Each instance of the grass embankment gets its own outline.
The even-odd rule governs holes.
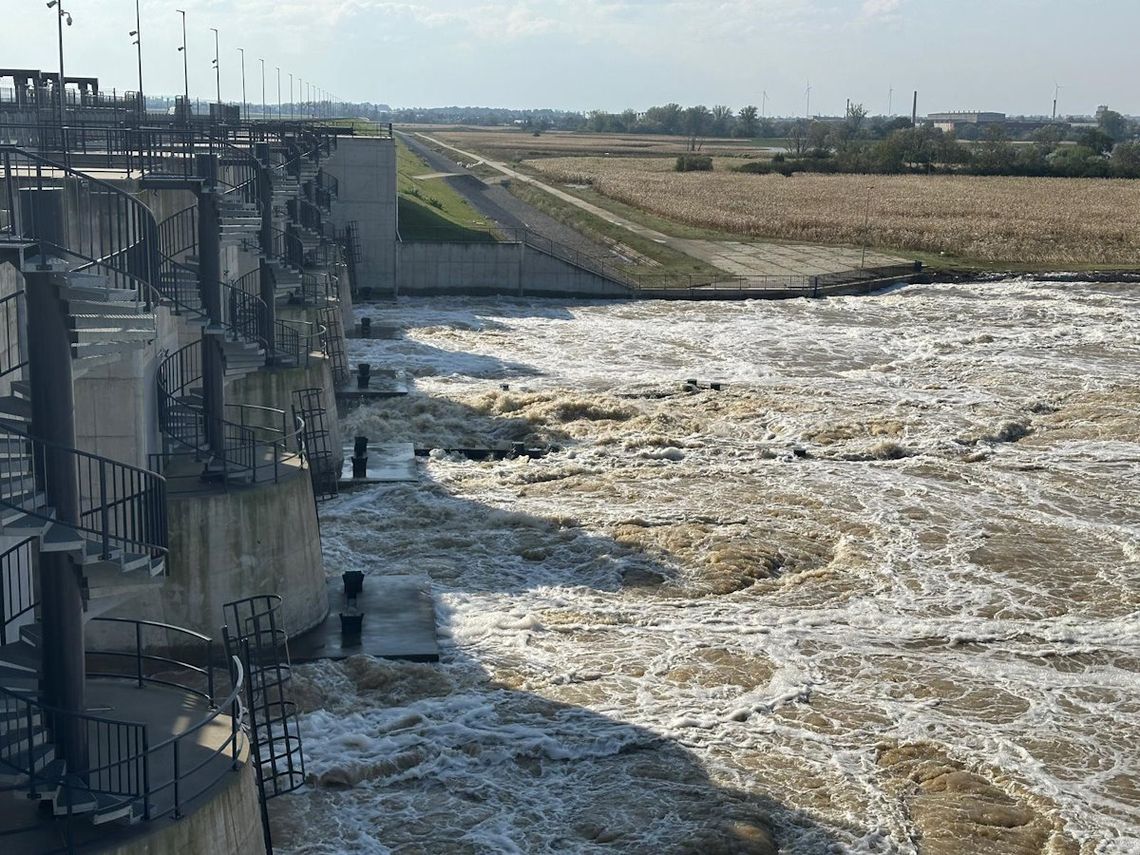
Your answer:
[[[397,138],[396,142],[399,232],[403,240],[491,241],[495,240],[477,211],[442,178],[416,178],[435,171]]]
[[[827,245],[858,245],[868,234],[870,246],[920,258],[937,268],[1022,270],[1133,269],[1140,266],[1140,223],[1125,214],[1140,207],[1140,183],[1121,180],[942,176],[797,175],[791,178],[722,172],[680,174],[661,170],[661,165],[605,158],[565,158],[532,160],[525,165],[553,184],[590,184],[594,195],[657,218],[654,227],[673,235],[669,222],[721,233],[721,237],[783,240]]]

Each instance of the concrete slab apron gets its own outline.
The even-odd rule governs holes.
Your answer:
[[[677,238],[620,217],[609,211],[495,161],[486,159],[443,142],[426,134],[416,133],[424,140],[457,153],[473,162],[478,161],[517,181],[531,185],[563,201],[639,236],[699,259],[732,275],[740,277],[756,276],[819,275],[850,270],[865,265],[869,267],[906,264],[906,259],[868,251],[864,260],[861,249],[802,244],[705,240]]]

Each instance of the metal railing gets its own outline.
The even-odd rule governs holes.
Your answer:
[[[3,336],[3,343],[0,349],[0,377],[4,377],[23,369],[27,364],[26,342],[24,335],[26,320],[26,300],[24,290],[19,290],[0,300],[0,332]]]
[[[203,377],[201,339],[170,354],[160,363],[157,374],[159,425],[166,444],[162,453],[150,455],[157,470],[165,472],[174,464],[180,462],[206,463],[211,474],[227,487],[234,476],[249,484],[280,480],[287,464],[297,460],[303,468],[299,438],[304,425],[294,424],[290,429],[284,411],[238,404],[227,407],[242,414],[239,421],[219,419],[222,435],[221,448],[209,447],[209,429],[202,393]],[[281,415],[281,426],[257,424],[244,416],[248,412],[271,412]],[[179,476],[180,480],[190,477],[200,481],[200,474]]]
[[[0,435],[0,454],[5,459],[26,461],[25,473],[9,478],[11,493],[0,497],[0,505],[21,511],[29,516],[47,521],[56,521],[55,509],[47,506],[45,496],[51,495],[53,487],[48,474],[47,459],[50,451],[69,459],[76,473],[79,499],[78,520],[60,520],[100,547],[100,558],[113,558],[115,550],[158,558],[166,554],[169,545],[165,480],[160,474],[93,454],[35,438],[6,427]]]
[[[51,780],[43,778],[32,733],[82,727],[92,761],[82,776],[83,793],[114,798],[140,819],[181,818],[188,806],[237,769],[246,744],[244,695],[247,689],[245,667],[237,656],[228,660],[230,691],[224,699],[216,698],[212,639],[167,623],[96,617],[93,622],[123,627],[134,636],[133,650],[88,650],[88,678],[134,681],[140,689],[150,684],[185,692],[203,699],[208,707],[195,722],[156,742],[149,724],[62,710],[37,701],[35,697],[0,688],[0,714],[18,723],[28,738],[0,743],[0,761],[27,778],[30,797],[62,787],[67,796],[76,789],[77,777],[63,774]],[[205,654],[201,664],[144,651],[144,631],[153,630],[200,645]],[[228,736],[211,747],[200,738],[205,729],[218,733],[219,718],[228,717]],[[174,668],[181,679],[171,677]]]
[[[159,263],[157,227],[152,213],[141,201],[113,185],[32,152],[14,146],[0,145],[0,177],[5,191],[0,198],[0,237],[22,238],[38,243],[42,262],[54,257],[65,260],[71,272],[96,272],[106,279],[106,287],[121,290],[135,290],[137,300],[149,303],[152,298],[151,288],[158,280]],[[45,202],[50,190],[65,194],[50,213]]]
[[[27,622],[24,617],[33,613],[38,604],[33,576],[34,570],[34,552],[35,538],[29,537],[7,548],[0,556],[0,646],[18,641],[18,627]]]

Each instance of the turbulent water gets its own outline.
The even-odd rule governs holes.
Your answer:
[[[393,339],[351,342],[350,360],[405,368],[416,378],[414,395],[350,413],[344,431],[440,449],[518,440],[557,448],[546,458],[477,463],[437,453],[422,465],[422,483],[353,491],[322,507],[326,569],[430,576],[445,653],[440,666],[353,660],[298,669],[311,788],[274,803],[275,842],[283,852],[591,852],[1140,853],[1140,294],[1134,285],[1016,282],[914,286],[876,297],[785,302],[563,304],[498,300],[403,301],[360,311],[403,332]]]

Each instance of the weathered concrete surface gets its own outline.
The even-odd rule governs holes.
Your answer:
[[[293,391],[312,387],[321,389],[323,402],[328,414],[325,421],[325,427],[329,433],[329,448],[334,452],[334,462],[339,466],[337,455],[342,447],[342,440],[339,421],[336,417],[336,396],[329,358],[321,354],[311,354],[308,365],[291,368],[264,369],[232,381],[227,387],[227,400],[253,406],[268,407],[284,410],[287,415],[287,422],[292,430]],[[240,421],[239,412],[232,408],[226,417],[232,421]],[[296,447],[291,440],[290,448]]]
[[[292,662],[298,663],[324,659],[342,659],[361,653],[381,658],[425,662],[439,661],[434,608],[427,577],[370,575],[365,578],[363,591],[355,601],[355,611],[364,614],[361,636],[343,638],[339,613],[354,611],[353,605],[345,603],[342,580],[335,576],[328,581],[329,615],[322,624],[303,636],[291,638],[289,643]]]
[[[261,824],[255,774],[253,764],[246,762],[241,770],[230,778],[228,785],[209,802],[188,817],[165,825],[149,836],[122,844],[106,851],[106,855],[218,855],[222,853],[240,853],[244,855],[262,855],[266,852]]]
[[[179,348],[179,322],[166,307],[155,307],[157,337],[143,348],[125,351],[117,361],[92,368],[76,380],[74,387],[76,440],[78,448],[138,467],[152,469],[148,455],[161,451],[161,441],[158,429],[158,408],[155,378],[158,366],[167,352]]]
[[[534,296],[597,298],[629,298],[629,290],[604,278],[520,243],[402,242],[397,245],[398,265],[398,290],[401,295],[490,294]]]
[[[350,444],[344,447],[344,461],[341,473],[340,487],[362,484],[416,482],[420,479],[413,443],[397,443],[388,445],[378,444],[369,444],[367,448],[366,473],[363,478],[354,478],[352,456],[354,447]]]
[[[397,191],[395,140],[377,137],[341,137],[333,153],[321,166],[338,181],[338,195],[333,204],[331,220],[339,230],[351,222],[356,222],[361,259],[357,267],[358,278],[357,287],[370,288],[384,292],[392,292],[396,279]]]
[[[260,594],[282,595],[284,628],[291,634],[303,631],[322,621],[326,613],[327,603],[315,503],[309,474],[292,464],[280,483],[223,492],[172,496],[168,502],[171,547],[167,562],[168,574],[160,588],[148,590],[108,614],[171,623],[214,637],[220,636],[224,603]],[[97,625],[91,625],[87,634],[97,643]]]

